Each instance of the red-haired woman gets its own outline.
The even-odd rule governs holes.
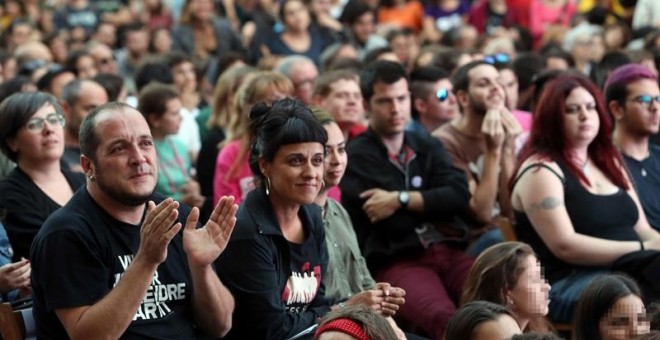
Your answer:
[[[548,84],[536,110],[529,140],[522,152],[516,176],[512,182],[512,205],[514,209],[518,237],[531,245],[546,268],[547,278],[552,285],[549,317],[556,322],[570,322],[576,302],[583,288],[599,273],[610,270],[631,256],[641,255],[640,250],[654,250],[642,253],[652,255],[660,254],[660,234],[650,227],[623,164],[623,160],[613,144],[611,137],[612,125],[599,91],[588,79],[577,76],[562,76]]]

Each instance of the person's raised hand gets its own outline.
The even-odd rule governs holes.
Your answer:
[[[30,280],[31,266],[29,261],[23,258],[22,260],[14,263],[10,263],[0,267],[0,293],[5,293],[15,289],[21,289],[30,287]]]
[[[485,138],[486,146],[488,150],[495,150],[500,149],[505,139],[505,131],[502,123],[502,119],[500,109],[489,109],[486,114],[484,118],[482,123],[481,130]]]
[[[147,263],[157,265],[165,261],[167,254],[167,248],[170,242],[182,227],[181,223],[175,223],[178,216],[178,211],[179,203],[169,198],[156,205],[153,201],[149,201],[147,205],[147,211],[145,219],[141,227],[140,234],[140,245],[135,258],[143,258]]]
[[[228,243],[236,222],[236,212],[239,206],[234,203],[234,196],[223,196],[218,202],[205,226],[201,228],[197,228],[199,217],[199,209],[193,208],[187,219],[183,240],[185,250],[190,264],[198,266],[205,266],[211,264],[224,250]]]

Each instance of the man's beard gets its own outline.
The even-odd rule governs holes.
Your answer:
[[[105,184],[102,178],[97,175],[96,182],[100,189],[107,195],[119,203],[127,206],[131,206],[136,207],[144,204],[150,199],[153,194],[155,190],[155,185],[152,191],[148,194],[142,195],[132,195],[127,193],[120,190],[115,186]]]
[[[472,108],[472,112],[473,112],[481,116],[485,116],[487,112],[487,109],[485,104],[483,101],[479,101],[475,100],[472,96],[469,96],[468,99],[470,102],[470,107]]]

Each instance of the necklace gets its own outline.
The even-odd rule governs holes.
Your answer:
[[[581,169],[584,174],[587,175],[589,174],[589,159],[587,158],[583,163],[581,166]]]

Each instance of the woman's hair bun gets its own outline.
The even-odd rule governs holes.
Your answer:
[[[252,107],[250,111],[249,117],[251,121],[255,121],[266,115],[271,109],[271,106],[264,102],[259,102]]]

